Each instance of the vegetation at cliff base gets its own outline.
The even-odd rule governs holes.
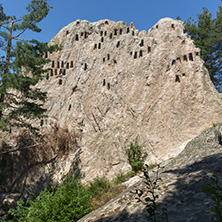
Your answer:
[[[39,195],[33,200],[26,203],[22,200],[18,201],[15,209],[11,208],[8,213],[9,215],[7,221],[16,222],[33,222],[37,221],[42,222],[65,221],[77,221],[85,215],[95,209],[103,205],[108,201],[122,192],[125,187],[115,183],[116,182],[110,181],[104,177],[97,177],[92,180],[89,184],[82,184],[80,179],[75,177],[76,176],[72,173],[62,179],[64,180],[60,183],[52,186],[48,186],[45,190],[41,191]]]

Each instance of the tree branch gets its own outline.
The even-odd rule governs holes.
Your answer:
[[[12,38],[15,40],[26,42],[29,42],[29,40],[22,39],[14,37]]]
[[[11,21],[14,23],[24,20],[23,19],[23,18],[15,20]]]
[[[9,153],[23,150],[31,148],[34,148],[40,145],[39,143],[31,146],[29,146],[22,148],[18,148],[6,151],[0,152],[0,155]]]
[[[26,27],[25,29],[16,36],[12,37],[12,39],[18,39],[18,37],[24,33],[27,29]]]

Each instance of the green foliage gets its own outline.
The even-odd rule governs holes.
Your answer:
[[[128,149],[127,148],[128,159],[133,171],[137,172],[138,171],[142,169],[143,169],[144,164],[142,158],[142,150],[143,146],[141,145],[139,145],[139,137],[137,136],[134,142],[131,142]]]
[[[29,202],[30,206],[26,208],[22,202],[18,202],[17,208],[9,211],[10,215],[13,216],[13,221],[36,222],[34,221],[43,222],[51,221],[49,222],[58,221],[76,221],[91,211],[91,196],[86,187],[80,183],[80,180],[74,177],[73,174],[71,174],[65,178],[62,183],[57,185],[56,188],[47,188],[39,194],[39,196],[34,200]]]
[[[215,222],[222,222],[222,187],[219,183],[219,178],[217,177],[213,177],[215,178],[211,178],[213,183],[214,184],[208,184],[202,187],[202,191],[210,195],[210,197],[214,204],[213,208],[211,210],[216,213],[216,218]]]
[[[146,167],[143,168],[144,182],[146,186],[146,191],[142,190],[136,190],[137,197],[137,201],[143,203],[146,207],[146,209],[149,214],[149,220],[150,218],[153,222],[157,222],[159,220],[157,219],[162,219],[167,222],[168,222],[168,218],[167,205],[164,207],[160,209],[160,207],[157,203],[157,200],[159,197],[156,193],[159,188],[159,186],[158,182],[162,180],[161,179],[159,176],[159,170],[160,168],[158,164],[158,166],[153,179],[150,177],[149,172],[149,168],[146,164]]]
[[[20,222],[25,221],[26,216],[28,212],[28,210],[26,206],[25,205],[23,200],[21,200],[17,202],[17,206],[16,209],[12,209],[12,208],[8,211],[9,215],[11,215],[13,218],[12,222],[13,221],[15,221]]]
[[[193,19],[189,18],[185,24],[185,30],[191,37],[194,41],[197,47],[201,49],[201,58],[205,61],[205,65],[209,71],[211,79],[215,85],[219,92],[221,91],[222,83],[222,78],[221,74],[222,68],[222,5],[219,5],[216,18],[213,20],[212,15],[207,8],[203,8],[203,12],[197,16],[197,22]]]
[[[119,171],[119,172],[114,179],[114,183],[119,184],[125,181],[127,177],[128,176],[124,174],[123,171]]]
[[[51,7],[48,5],[47,0],[32,0],[30,4],[26,8],[28,12],[27,14],[19,18],[15,16],[7,16],[4,11],[2,5],[0,5],[0,49],[2,55],[0,59],[0,129],[7,130],[13,125],[26,127],[30,126],[25,120],[30,119],[41,118],[45,116],[43,112],[47,111],[43,108],[43,103],[46,98],[46,94],[35,88],[34,87],[39,80],[42,79],[48,70],[44,69],[44,65],[50,61],[45,56],[48,52],[52,52],[60,48],[57,46],[50,46],[46,43],[40,42],[36,40],[26,40],[20,38],[25,31],[30,30],[34,32],[39,32],[42,30],[36,25],[46,17]]]
[[[88,190],[92,197],[96,198],[99,197],[102,193],[107,192],[111,188],[111,184],[107,178],[103,177],[98,177],[97,175],[97,177],[93,179],[94,180],[89,183]]]

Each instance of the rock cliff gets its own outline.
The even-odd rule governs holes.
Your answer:
[[[58,181],[71,170],[81,174],[84,180],[88,181],[97,176],[106,176],[111,179],[121,170],[127,173],[131,168],[127,159],[126,148],[138,135],[144,147],[143,153],[146,163],[159,163],[177,156],[184,148],[187,143],[207,128],[221,121],[222,111],[222,97],[215,89],[200,57],[200,51],[186,33],[182,22],[168,18],[163,18],[148,31],[137,31],[132,22],[129,26],[122,22],[114,22],[107,19],[92,23],[78,20],[64,27],[49,43],[62,45],[62,50],[55,53],[44,55],[52,60],[46,67],[49,71],[45,79],[38,83],[37,87],[49,94],[45,105],[48,117],[34,124],[47,134],[57,125],[70,131],[74,130],[80,135],[77,142],[77,146],[64,156],[53,157],[48,161],[30,162],[33,153],[18,151],[2,155],[0,160],[0,201],[4,203],[3,210],[7,208],[10,203],[19,198],[22,194],[37,193],[50,181]],[[0,207],[0,214],[4,213]]]
[[[50,42],[62,45],[62,51],[45,56],[51,59],[51,63],[46,67],[51,69],[45,80],[41,81],[37,86],[48,93],[48,99],[45,105],[48,111],[49,118],[42,120],[39,124],[43,130],[47,130],[53,122],[63,127],[77,130],[82,134],[80,143],[81,151],[80,158],[81,162],[80,169],[86,180],[98,175],[112,176],[121,169],[125,171],[130,169],[125,151],[128,144],[138,135],[145,147],[144,151],[147,163],[163,161],[180,153],[183,149],[185,144],[205,129],[220,121],[222,112],[221,107],[222,103],[221,96],[215,89],[210,80],[209,75],[200,56],[200,52],[188,35],[184,33],[183,23],[169,18],[163,18],[148,31],[137,31],[133,23],[129,25],[122,22],[116,22],[105,20],[92,23],[78,20],[63,28]]]

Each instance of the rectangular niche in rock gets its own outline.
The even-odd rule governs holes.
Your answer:
[[[149,45],[147,49],[148,53],[151,52],[151,47]]]
[[[144,40],[142,39],[139,45],[140,47],[144,46]]]
[[[184,55],[183,57],[183,61],[188,61],[187,56],[188,55]]]
[[[189,53],[189,60],[192,61],[193,61],[193,57],[192,53]]]
[[[180,80],[179,75],[176,75],[175,78],[175,82],[180,82]]]

